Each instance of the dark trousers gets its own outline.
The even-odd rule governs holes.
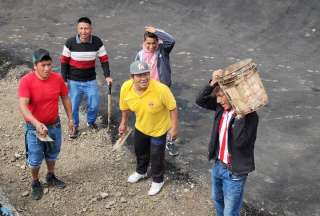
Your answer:
[[[150,161],[151,163],[151,175],[153,179],[153,182],[159,183],[163,182],[164,178],[164,164],[165,152],[166,134],[159,137],[153,137],[146,135],[135,128],[134,141],[134,145],[137,162],[137,166],[136,171],[137,173],[142,174],[146,173]]]

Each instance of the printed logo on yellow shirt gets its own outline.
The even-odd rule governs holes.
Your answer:
[[[149,101],[148,106],[151,108],[155,107],[154,106],[154,102],[153,101]]]

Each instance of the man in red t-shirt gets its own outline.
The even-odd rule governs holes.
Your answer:
[[[57,178],[54,173],[55,163],[61,147],[61,130],[60,121],[58,113],[59,97],[60,97],[68,118],[68,126],[71,133],[75,129],[72,117],[72,112],[71,103],[68,97],[68,90],[61,75],[52,71],[52,60],[47,50],[39,49],[33,53],[34,70],[25,75],[20,81],[18,93],[19,95],[19,105],[20,111],[26,122],[26,134],[25,139],[27,162],[31,169],[32,177],[32,198],[36,200],[40,200],[43,194],[43,189],[39,179],[39,171],[43,158],[46,162],[48,171],[46,178],[47,185],[55,186],[59,188],[65,188],[65,183]]]

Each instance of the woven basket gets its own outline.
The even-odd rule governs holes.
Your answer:
[[[235,111],[239,116],[243,116],[254,111],[255,111],[264,106],[268,103],[268,96],[263,85],[261,80],[255,63],[250,59],[246,59],[229,66],[223,70],[224,72],[222,77],[218,79],[218,83],[225,94],[228,98],[231,105]]]

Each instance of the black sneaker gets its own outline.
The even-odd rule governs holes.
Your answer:
[[[176,146],[174,141],[167,141],[166,148],[166,149],[168,152],[170,156],[177,156],[179,153],[177,150]]]
[[[65,184],[62,180],[60,180],[53,174],[48,173],[46,177],[46,182],[47,186],[53,186],[58,188],[61,189],[65,188],[66,185]]]
[[[90,130],[97,132],[98,131],[98,127],[96,123],[92,123],[92,124],[87,123],[87,127],[88,126]]]
[[[34,181],[32,184],[32,199],[35,200],[40,200],[42,198],[43,194],[43,188],[40,182],[41,181]]]
[[[75,130],[71,133],[69,134],[69,138],[72,139],[76,139],[79,135],[79,131],[76,127]]]

